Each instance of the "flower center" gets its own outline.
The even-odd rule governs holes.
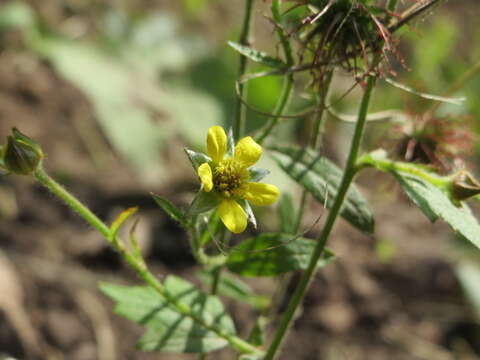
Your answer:
[[[235,195],[238,196],[242,186],[249,180],[249,172],[241,163],[232,159],[221,160],[215,168],[213,172],[213,182],[215,191],[219,192],[224,196],[228,198]]]

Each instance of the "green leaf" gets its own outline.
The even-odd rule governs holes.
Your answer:
[[[100,283],[100,289],[116,302],[114,312],[146,327],[147,331],[136,345],[142,350],[149,351],[162,351],[196,353],[207,352],[222,348],[227,345],[227,341],[212,330],[212,326],[221,329],[222,333],[233,335],[235,331],[233,322],[226,312],[222,304],[218,298],[204,294],[187,281],[175,276],[168,276],[164,283],[166,291],[178,302],[189,307],[196,319],[179,312],[174,306],[150,287],[144,286],[124,286],[105,283]]]
[[[153,194],[151,194],[155,201],[173,220],[177,222],[182,226],[186,228],[190,227],[189,226],[188,222],[182,212],[172,203],[168,200],[152,193]]]
[[[270,303],[270,299],[268,297],[255,294],[253,290],[244,282],[238,278],[226,273],[222,273],[217,291],[220,294],[238,301],[244,302],[252,306],[258,310],[262,310],[268,307]],[[211,272],[202,270],[198,272],[198,276],[202,282],[210,286],[213,281],[213,276]]]
[[[220,199],[218,195],[213,192],[207,192],[200,190],[195,197],[192,202],[187,212],[187,216],[198,215],[198,214],[212,210],[220,204]]]
[[[288,193],[283,193],[281,197],[279,202],[278,209],[279,223],[281,232],[291,234],[295,233],[296,221],[297,215],[294,207],[293,202],[292,196]]]
[[[458,204],[454,204],[445,192],[433,184],[418,176],[400,171],[396,170],[391,170],[407,195],[422,211],[433,222],[440,218],[449,224],[454,231],[455,231],[478,247],[480,247],[480,225],[474,216],[466,203],[462,202]]]
[[[259,51],[247,46],[236,43],[237,42],[228,41],[228,45],[241,54],[253,61],[270,67],[277,68],[286,67],[285,63],[279,59],[270,56],[264,52]]]
[[[342,170],[326,158],[311,150],[297,147],[277,146],[270,148],[273,158],[284,171],[292,178],[300,184],[317,200],[328,208],[332,206],[340,184],[342,176]],[[367,203],[356,187],[352,186],[345,200],[341,213],[344,218],[354,226],[361,230],[372,234],[374,230],[374,220],[373,215],[369,208]]]
[[[227,260],[227,266],[229,270],[240,275],[249,277],[266,276],[275,276],[284,273],[296,270],[306,270],[312,253],[316,245],[316,241],[288,234],[274,233],[265,233],[263,234],[243,241],[237,246],[233,248]],[[326,249],[318,263],[318,267],[322,267],[332,261],[335,257],[332,251]]]

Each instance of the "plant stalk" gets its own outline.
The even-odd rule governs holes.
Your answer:
[[[257,143],[262,144],[266,137],[269,136],[278,123],[281,116],[288,105],[293,88],[293,73],[289,72],[285,77],[280,96],[278,100],[272,116],[269,120],[266,125],[260,133],[255,139]],[[276,24],[276,32],[281,44],[284,54],[287,66],[287,68],[291,67],[294,63],[293,53],[288,39],[285,35],[283,30],[279,25],[281,21],[280,6],[280,0],[273,0],[272,3],[271,10],[273,19]]]
[[[241,100],[245,97],[246,91],[245,84],[238,84],[238,95],[236,103],[234,130],[235,139],[237,140],[243,137],[245,133],[246,123],[246,108]],[[249,46],[249,36],[251,25],[252,12],[254,0],[245,0],[245,5],[244,16],[241,35],[240,36],[239,43],[242,45]],[[240,55],[239,61],[238,78],[241,78],[245,73],[247,69],[247,57],[243,55]]]
[[[180,313],[192,319],[206,328],[214,332],[220,337],[228,341],[231,346],[241,353],[262,355],[261,351],[246,341],[236,336],[225,333],[220,329],[215,326],[206,323],[199,317],[191,311],[190,307],[180,302],[167,291],[163,285],[149,270],[142,259],[131,254],[111,229],[77,199],[72,195],[61,185],[48,175],[41,166],[34,173],[35,178],[55,195],[64,201],[64,203],[76,212],[92,226],[99,231],[112,246],[124,259],[137,274],[141,278],[161,296],[171,303],[174,308]]]
[[[313,278],[317,264],[325,248],[326,244],[342,206],[346,195],[357,171],[356,163],[358,156],[365,126],[370,98],[376,79],[376,75],[369,75],[359,111],[359,114],[346,166],[340,186],[333,205],[326,220],[324,227],[318,239],[317,244],[312,254],[308,267],[303,274],[295,291],[282,318],[279,326],[271,344],[265,356],[264,360],[273,360],[275,357],[291,324],[298,307],[302,301]]]

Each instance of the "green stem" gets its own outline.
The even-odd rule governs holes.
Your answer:
[[[375,75],[369,75],[359,111],[359,114],[346,166],[340,186],[333,205],[330,211],[311,257],[308,267],[303,274],[295,291],[282,318],[278,329],[268,350],[264,360],[273,360],[291,324],[298,307],[302,301],[314,275],[317,264],[325,248],[326,244],[335,222],[339,214],[345,198],[357,170],[356,163],[364,130],[370,98],[376,79]]]
[[[325,78],[322,84],[323,90],[320,97],[319,106],[320,107],[314,118],[313,129],[312,134],[309,145],[314,149],[318,149],[321,144],[321,137],[323,121],[324,117],[323,116],[326,105],[326,101],[328,94],[331,82],[333,75],[333,70],[328,70],[328,72],[325,76]]]
[[[55,195],[61,199],[72,209],[76,212],[92,226],[98,230],[112,246],[124,259],[137,274],[141,278],[171,304],[181,314],[190,318],[199,324],[213,332],[227,341],[238,351],[242,353],[253,354],[262,354],[261,351],[241,338],[225,333],[220,329],[210,324],[205,323],[203,319],[199,317],[186,305],[180,302],[167,291],[162,284],[149,270],[142,259],[132,255],[110,228],[62,186],[49,176],[41,166],[34,173],[35,178]]]
[[[272,116],[269,120],[264,128],[255,140],[261,145],[265,139],[272,131],[279,122],[280,118],[288,104],[293,88],[293,73],[287,73],[282,88],[281,94],[278,100]],[[293,53],[288,39],[285,35],[283,30],[279,25],[281,21],[280,6],[280,0],[273,0],[271,8],[273,20],[277,24],[276,31],[277,35],[279,38],[285,57],[287,68],[291,67],[294,63]]]
[[[384,158],[380,159],[374,159],[371,154],[366,154],[357,161],[357,168],[359,169],[370,166],[384,172],[401,172],[417,176],[440,188],[448,186],[452,180],[451,176],[441,176],[423,169],[415,164],[403,162],[399,162]]]
[[[235,139],[237,140],[243,137],[245,133],[246,121],[246,108],[242,102],[246,92],[245,85],[243,84],[239,84],[238,91],[238,95],[236,103],[234,131]],[[239,41],[240,45],[249,45],[249,36],[251,25],[252,12],[254,0],[245,0],[245,9],[242,30]],[[240,79],[245,73],[247,69],[247,57],[243,55],[240,55],[238,75]]]
[[[285,77],[280,97],[278,101],[275,109],[273,113],[273,117],[271,117],[267,124],[260,134],[254,139],[258,144],[262,144],[266,137],[268,137],[279,121],[280,117],[283,113],[289,102],[290,97],[293,89],[293,74],[289,74]]]
[[[110,241],[110,228],[106,225],[94,214],[91,211],[68,192],[58,183],[53,179],[44,171],[42,167],[39,167],[34,174],[37,180],[50,190],[53,194],[62,199],[70,208],[76,212],[83,218],[92,226],[98,230],[105,238]]]

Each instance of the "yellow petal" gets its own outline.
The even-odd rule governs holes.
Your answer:
[[[259,159],[262,153],[262,147],[258,144],[250,137],[245,137],[238,142],[235,148],[235,152],[234,156],[235,160],[241,162],[245,167],[249,167],[256,163]]]
[[[214,126],[209,129],[207,137],[207,152],[214,162],[217,163],[224,159],[223,158],[226,152],[227,142],[227,138],[226,134],[224,130],[221,126]]]
[[[203,185],[203,189],[206,193],[211,191],[213,187],[213,183],[212,170],[209,164],[207,163],[203,163],[198,167],[197,172]]]
[[[276,201],[280,193],[279,189],[275,185],[260,183],[252,182],[247,184],[247,188],[245,193],[244,193],[243,197],[250,202],[255,205],[260,206],[270,205]]]
[[[233,233],[240,233],[244,231],[247,225],[247,216],[245,212],[241,206],[234,200],[228,199],[230,200],[225,199],[221,203],[219,207],[219,215],[226,228]]]

